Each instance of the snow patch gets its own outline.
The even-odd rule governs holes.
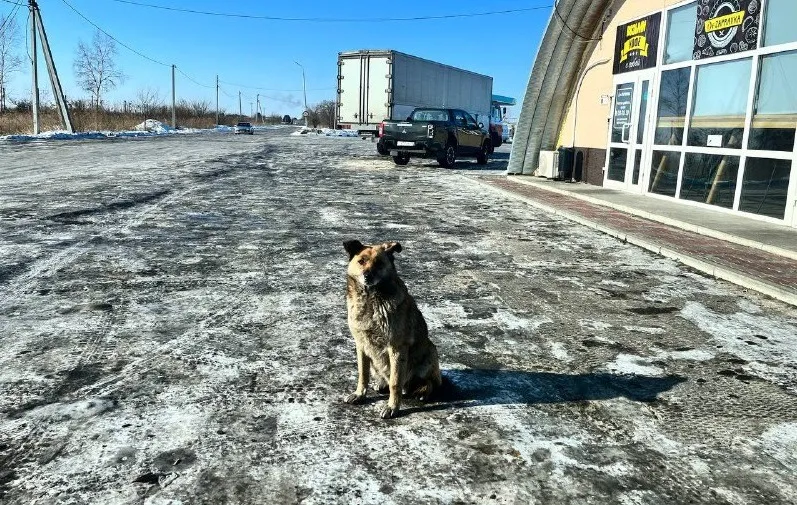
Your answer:
[[[133,127],[133,131],[144,131],[154,133],[168,133],[174,130],[167,125],[159,121],[152,119],[146,119],[145,121]]]
[[[660,368],[650,364],[651,359],[629,354],[619,354],[614,362],[607,364],[607,368],[610,372],[631,375],[656,376],[664,376],[664,371]]]
[[[797,474],[797,422],[779,424],[765,431],[761,436],[761,441],[764,445],[763,450],[793,472]]]
[[[359,132],[356,130],[350,130],[322,128],[308,128],[304,127],[290,134],[294,136],[309,135],[313,135],[329,137],[344,137],[348,138],[359,137]]]
[[[657,366],[653,365],[653,361],[661,361],[666,359],[696,361],[707,361],[714,358],[715,355],[709,352],[700,350],[693,349],[684,351],[662,351],[658,350],[654,355],[647,357],[639,356],[628,354],[619,354],[614,362],[607,364],[607,368],[610,372],[625,374],[651,376],[660,376],[664,375],[663,369]]]
[[[581,327],[586,330],[595,331],[604,331],[610,329],[612,325],[601,321],[591,320],[579,320],[578,322]]]
[[[797,373],[794,367],[797,362],[797,324],[792,320],[773,315],[759,315],[742,312],[730,314],[716,313],[698,302],[689,301],[679,315],[694,324],[701,330],[710,335],[715,341],[723,346],[723,350],[734,354],[748,361],[757,361],[773,365],[781,365]]]
[[[666,333],[666,331],[664,328],[654,327],[632,326],[622,326],[625,330],[633,332],[644,333],[654,335],[658,335]]]
[[[552,322],[552,320],[545,316],[537,316],[530,318],[525,318],[519,317],[512,313],[499,308],[493,315],[493,321],[498,325],[509,330],[516,330],[521,329],[530,330],[535,333],[541,325]]]
[[[42,140],[99,140],[111,138],[131,138],[170,134],[193,134],[211,131],[212,130],[189,128],[174,129],[167,125],[159,121],[148,119],[143,122],[134,126],[131,130],[113,131],[108,130],[104,131],[98,131],[78,132],[72,133],[61,130],[43,132],[37,135],[23,134],[19,134],[0,136],[0,140],[23,142]]]
[[[573,358],[569,354],[566,349],[562,342],[551,342],[550,345],[552,355],[557,359],[566,363],[572,362]]]

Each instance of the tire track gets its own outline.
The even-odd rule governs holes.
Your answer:
[[[194,189],[190,188],[178,192],[174,192],[152,204],[148,204],[146,208],[135,214],[128,220],[114,227],[102,229],[100,233],[93,233],[89,236],[47,257],[39,259],[32,263],[27,271],[17,276],[9,282],[0,298],[0,309],[6,308],[10,301],[15,300],[24,295],[29,284],[38,277],[51,275],[75,261],[87,251],[85,246],[103,235],[123,232],[137,226],[141,225],[150,214],[168,204],[183,197]]]
[[[140,225],[151,215],[169,204],[184,199],[189,193],[199,191],[214,183],[218,177],[230,174],[246,164],[238,158],[231,168],[212,169],[205,174],[190,174],[191,185],[179,191],[165,190],[149,193],[138,199],[130,199],[100,207],[69,213],[63,213],[48,217],[54,220],[74,218],[79,215],[100,213],[132,208],[144,203],[146,207],[127,218],[122,214],[119,219],[124,221],[116,226],[102,230],[102,234],[94,233],[72,245],[45,258],[35,261],[26,272],[14,278],[0,297],[0,309],[24,295],[32,281],[42,276],[53,275],[56,271],[73,263],[90,250],[87,245],[102,235],[124,232]],[[241,309],[236,310],[226,307],[209,314],[200,321],[198,326],[156,347],[145,356],[127,364],[121,371],[100,382],[79,388],[68,394],[71,402],[86,398],[108,398],[134,376],[135,370],[162,356],[163,351],[202,335],[204,331],[219,325],[240,313]],[[84,332],[85,337],[74,343],[80,350],[70,370],[77,373],[97,356],[108,356],[114,352],[117,343],[111,331],[116,319],[109,314],[102,314],[99,321]],[[35,458],[42,441],[47,439],[48,427],[55,414],[30,419],[24,426],[25,431],[7,439],[22,441],[0,460],[0,468],[6,468],[15,473],[15,467]],[[245,283],[231,297],[236,298],[249,287]],[[218,157],[209,162],[215,165],[223,162],[224,158]]]

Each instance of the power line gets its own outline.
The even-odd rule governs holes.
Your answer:
[[[208,88],[215,88],[215,86],[213,85],[209,85],[203,84],[197,81],[184,72],[178,67],[176,65],[176,70],[182,75],[188,79],[188,80],[201,87]]]
[[[97,25],[72,6],[67,0],[61,0],[65,4],[73,11],[87,22],[119,44],[137,55],[154,63],[164,66],[170,67],[171,65],[157,60],[145,55],[122,42],[114,37],[109,33]]]
[[[253,86],[239,84],[223,81],[219,82],[232,86],[249,89],[264,91],[289,92],[296,92],[303,91],[303,89],[281,89],[265,88]],[[305,91],[324,91],[336,89],[335,87],[328,87],[326,88],[320,88],[308,89]]]
[[[151,4],[129,0],[113,0],[115,2],[156,9],[185,13],[222,17],[240,18],[275,21],[302,22],[352,23],[361,22],[412,21],[444,19],[474,17],[515,13],[549,9],[551,5],[471,13],[450,14],[430,16],[423,16],[388,18],[295,18],[218,12],[179,8]]]
[[[61,1],[87,22],[116,42],[127,49],[143,58],[160,65],[170,67],[171,65],[154,59],[142,53],[122,42],[93,22],[75,8],[66,0]],[[174,68],[182,75],[190,81],[199,86],[210,89],[216,86],[201,83],[183,71],[178,66]],[[258,87],[238,85],[232,83],[226,82],[224,83],[232,86],[255,89],[263,89]],[[290,101],[274,97],[265,96],[263,97],[273,100],[287,103],[291,103]],[[231,98],[235,98],[226,93],[222,90],[223,93]],[[10,2],[10,0],[2,0],[0,1]]]
[[[223,88],[219,86],[219,89],[223,94],[229,98],[235,98],[235,96],[231,95],[224,90]]]
[[[13,3],[8,0],[2,0],[8,3],[15,5],[11,10],[8,15],[5,19],[2,25],[0,25],[0,35],[1,37],[5,28],[6,30],[6,26],[10,27],[13,22],[19,8],[22,4]]]

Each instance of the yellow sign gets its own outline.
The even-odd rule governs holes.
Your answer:
[[[647,28],[647,20],[642,20],[635,23],[628,25],[626,32],[626,37],[631,37],[645,33]]]
[[[639,51],[640,56],[648,57],[649,44],[645,35],[638,35],[626,40],[621,51],[620,60],[621,63],[628,59],[629,54],[633,51]]]
[[[737,12],[705,21],[705,31],[708,33],[738,26],[742,24],[745,14],[745,10]]]

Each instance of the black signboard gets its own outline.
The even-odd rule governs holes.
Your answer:
[[[614,107],[612,131],[612,142],[625,142],[630,132],[627,133],[631,126],[632,120],[632,111],[634,91],[634,83],[624,83],[617,86],[614,99]]]
[[[660,28],[661,12],[618,26],[615,46],[613,74],[615,74],[651,68],[656,66]]]
[[[757,46],[761,0],[699,0],[697,8],[697,19],[693,58],[694,60],[755,49]]]

